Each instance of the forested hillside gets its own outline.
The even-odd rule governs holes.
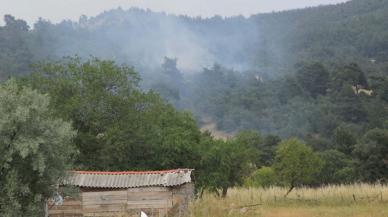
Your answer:
[[[354,0],[344,4],[257,15],[248,18],[240,17],[225,18],[217,17],[206,19],[170,15],[137,9],[124,10],[120,9],[105,12],[93,18],[81,17],[79,22],[64,21],[58,24],[52,24],[48,21],[41,20],[29,28],[25,22],[8,16],[5,18],[6,26],[1,29],[2,49],[17,50],[17,54],[4,53],[2,59],[9,60],[20,59],[19,65],[26,65],[31,58],[23,59],[29,56],[38,59],[49,57],[59,57],[76,54],[87,57],[91,55],[112,59],[142,68],[157,68],[161,63],[164,56],[179,58],[179,66],[186,73],[200,70],[203,66],[211,66],[214,62],[239,70],[254,69],[263,73],[278,74],[298,62],[305,60],[336,62],[362,61],[363,65],[373,62],[383,66],[386,60],[387,12],[387,0]],[[2,70],[2,74],[7,73],[16,73],[16,70]]]
[[[64,21],[57,24],[41,19],[31,27],[24,21],[9,15],[5,16],[5,26],[0,27],[0,112],[0,150],[3,154],[0,159],[0,215],[8,212],[18,216],[22,213],[36,213],[36,205],[52,193],[46,186],[52,186],[64,169],[120,170],[161,169],[190,167],[196,169],[198,191],[208,190],[225,196],[229,187],[245,185],[262,186],[279,185],[288,186],[292,190],[295,186],[339,183],[387,181],[388,174],[388,0],[353,0],[343,4],[256,15],[249,17],[230,17],[194,18],[134,9],[127,10],[115,9],[90,18],[83,16],[78,22]],[[57,153],[58,163],[53,165],[52,147],[59,146],[58,141],[68,145],[67,151]],[[227,140],[217,140],[208,132],[199,131],[204,126],[223,137],[231,137]],[[302,168],[289,168],[289,165],[309,165]],[[19,186],[10,185],[19,180]],[[26,168],[35,174],[25,173]]]
[[[218,16],[206,19],[170,15],[137,9],[124,10],[118,9],[105,12],[95,17],[81,17],[78,22],[64,21],[56,25],[42,19],[30,27],[23,21],[10,16],[5,17],[6,26],[0,27],[0,76],[3,80],[11,76],[28,74],[31,70],[30,65],[38,61],[76,55],[86,59],[92,56],[109,59],[135,67],[142,77],[141,86],[145,89],[153,89],[178,108],[192,111],[198,122],[214,122],[219,130],[231,133],[241,130],[252,130],[279,135],[283,137],[298,136],[302,138],[319,134],[327,138],[337,126],[350,124],[361,130],[383,127],[385,111],[388,64],[388,0],[354,0],[343,4],[257,15],[247,18],[241,17],[223,18]],[[369,95],[351,93],[352,86],[374,92]]]
[[[386,87],[388,70],[388,0],[354,0],[343,4],[257,15],[248,18],[240,17],[225,18],[215,17],[206,19],[170,15],[137,9],[107,11],[93,18],[81,17],[78,22],[64,21],[55,25],[45,20],[40,20],[31,28],[23,21],[10,16],[5,17],[6,26],[0,28],[0,46],[2,51],[0,55],[0,76],[3,80],[11,76],[27,74],[31,71],[30,65],[44,59],[59,59],[64,56],[78,55],[83,58],[96,57],[113,60],[135,67],[142,77],[141,86],[145,89],[153,89],[178,108],[192,111],[199,123],[214,122],[219,130],[232,133],[242,130],[252,130],[279,135],[283,137],[296,136],[303,138],[314,135],[330,136],[335,128],[343,124],[362,130],[383,126],[387,93]],[[374,92],[370,95],[352,93],[352,85]]]

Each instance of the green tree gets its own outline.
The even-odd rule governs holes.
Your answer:
[[[329,73],[321,63],[312,63],[308,64],[301,64],[296,74],[297,81],[304,92],[305,92],[309,95],[315,98],[319,95],[325,95],[327,90],[329,86],[329,80],[330,76]]]
[[[267,135],[266,137],[265,135],[262,145],[260,146],[260,150],[261,154],[260,159],[264,166],[268,166],[267,167],[272,165],[274,160],[277,146],[281,141],[280,137],[273,135]]]
[[[277,145],[282,140],[278,137],[273,135],[261,136],[259,132],[253,131],[241,131],[235,135],[234,140],[235,143],[241,146],[251,148],[252,152],[252,155],[254,155],[255,160],[254,162],[257,168],[264,166],[268,166],[272,165]]]
[[[318,155],[322,160],[324,164],[316,179],[317,184],[346,184],[353,183],[356,179],[356,174],[354,166],[351,158],[343,153],[336,150],[327,150],[322,152],[318,153]]]
[[[161,72],[157,74],[157,79],[151,84],[151,88],[160,94],[163,99],[173,104],[177,107],[180,107],[179,102],[181,97],[181,93],[184,89],[184,80],[182,74],[177,67],[177,59],[173,59],[171,58],[165,57]]]
[[[357,143],[357,138],[353,131],[350,128],[343,125],[340,125],[335,129],[333,134],[334,146],[335,149],[348,155],[350,155],[352,152],[356,143]]]
[[[333,88],[338,90],[342,88],[344,86],[357,86],[368,87],[368,82],[365,74],[358,64],[354,63],[351,63],[351,64],[343,66],[336,70],[334,74],[333,75],[333,80],[332,84],[334,85]]]
[[[176,111],[171,105],[166,103],[154,92],[143,92],[139,87],[139,76],[132,68],[116,65],[115,62],[96,59],[82,61],[78,58],[70,58],[57,62],[42,63],[36,66],[32,75],[25,78],[24,82],[44,93],[49,93],[52,97],[51,106],[57,115],[72,122],[74,127],[79,132],[74,142],[81,153],[76,160],[77,167],[83,169],[106,170],[154,169],[192,167],[200,159],[196,151],[200,138],[200,132],[193,118],[188,113]]]
[[[168,75],[169,78],[174,79],[178,81],[178,83],[179,85],[181,81],[182,83],[183,77],[181,73],[177,68],[177,65],[178,59],[174,58],[170,58],[166,57],[164,58],[164,62],[162,65],[162,72],[167,75]]]
[[[360,143],[356,145],[354,153],[358,161],[357,166],[361,176],[364,181],[374,182],[379,181],[388,181],[388,130],[384,129],[374,129],[367,132],[362,139]]]
[[[370,87],[371,85],[371,88],[378,97],[379,98],[384,101],[387,102],[388,102],[388,77],[386,76],[371,76],[371,78],[370,78],[372,81]]]
[[[255,160],[254,161],[256,167],[260,167],[264,164],[263,163],[261,158],[263,154],[261,150],[263,145],[263,140],[260,134],[256,132],[252,131],[242,131],[237,134],[233,139],[235,144],[241,147],[248,148],[252,150],[252,156]]]
[[[280,143],[278,148],[276,152],[275,161],[273,166],[275,171],[281,182],[285,185],[289,186],[289,189],[285,196],[287,196],[295,187],[303,185],[312,183],[314,181],[314,177],[318,174],[322,167],[323,163],[321,159],[315,154],[311,148],[302,143],[296,139],[290,139]]]
[[[76,133],[72,128],[71,124],[55,117],[49,108],[49,96],[40,94],[36,91],[28,88],[19,87],[14,79],[7,82],[0,86],[0,173],[0,216],[8,217],[31,216],[42,216],[45,199],[51,196],[59,178],[63,176],[66,169],[68,169],[72,160],[72,156],[76,153],[72,143],[72,139]]]
[[[28,73],[29,66],[33,60],[33,50],[32,52],[29,39],[29,27],[25,21],[17,19],[10,15],[5,15],[4,18],[5,26],[1,26],[0,29],[0,81],[3,81],[9,78],[9,77]]]
[[[361,124],[367,121],[367,105],[361,96],[356,95],[354,91],[350,85],[343,85],[340,91],[331,96],[330,100],[334,101],[333,109],[340,120],[349,123],[354,123]]]
[[[253,163],[255,154],[251,147],[239,143],[234,140],[225,141],[221,140],[213,140],[209,134],[207,140],[208,144],[204,147],[208,147],[203,155],[200,174],[204,174],[201,181],[202,185],[202,190],[208,190],[215,193],[219,196],[226,197],[229,188],[232,187],[242,185],[253,169]]]
[[[250,187],[263,187],[265,188],[273,186],[277,184],[277,177],[275,171],[270,167],[262,167],[254,172],[246,181],[245,185],[249,186]]]

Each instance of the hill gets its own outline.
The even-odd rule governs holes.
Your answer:
[[[286,137],[291,135],[304,137],[310,134],[315,134],[322,128],[329,134],[342,123],[361,124],[357,121],[363,119],[362,128],[382,127],[382,123],[372,124],[365,112],[359,112],[355,122],[344,117],[347,110],[333,114],[340,122],[324,127],[316,127],[315,121],[326,122],[315,118],[322,115],[316,112],[327,104],[319,101],[324,97],[336,107],[340,106],[336,100],[342,86],[338,82],[338,77],[341,71],[354,63],[358,64],[345,77],[361,71],[365,81],[348,84],[347,88],[363,84],[368,92],[368,85],[374,85],[373,91],[378,94],[349,107],[379,107],[368,104],[370,99],[386,99],[384,86],[388,72],[388,6],[388,0],[353,0],[346,3],[273,13],[255,15],[248,18],[240,17],[225,18],[217,16],[210,18],[197,18],[171,15],[138,9],[123,10],[119,8],[90,18],[82,16],[78,22],[64,21],[58,24],[53,24],[45,20],[39,20],[32,29],[23,21],[10,16],[5,17],[6,25],[0,28],[0,78],[5,79],[11,76],[29,73],[30,69],[29,65],[43,59],[58,59],[64,56],[77,55],[84,58],[92,56],[109,59],[135,67],[143,77],[142,85],[143,89],[155,89],[160,95],[180,109],[192,110],[200,124],[203,117],[208,117],[215,121],[219,129],[229,132],[248,129],[277,134]],[[321,77],[311,78],[316,73],[307,67],[305,74],[296,72],[302,67],[314,63],[320,63],[328,74],[319,85]],[[303,85],[310,82],[328,89],[318,94],[303,90]],[[378,110],[381,116],[386,112]]]

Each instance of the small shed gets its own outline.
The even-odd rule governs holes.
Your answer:
[[[69,172],[68,177],[64,179],[62,186],[72,186],[77,188],[79,193],[78,197],[65,197],[63,201],[55,203],[52,201],[48,203],[48,217],[78,217],[89,216],[93,217],[102,216],[112,216],[139,217],[141,211],[145,212],[149,217],[179,216],[183,216],[187,213],[189,202],[193,199],[194,191],[194,187],[191,176],[193,170],[189,169],[175,169],[177,170],[155,171],[137,171],[115,172],[77,171]]]

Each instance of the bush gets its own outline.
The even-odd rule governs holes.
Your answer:
[[[275,171],[270,167],[262,167],[254,172],[246,181],[245,184],[248,187],[263,187],[265,188],[276,185],[277,184],[277,180]]]

